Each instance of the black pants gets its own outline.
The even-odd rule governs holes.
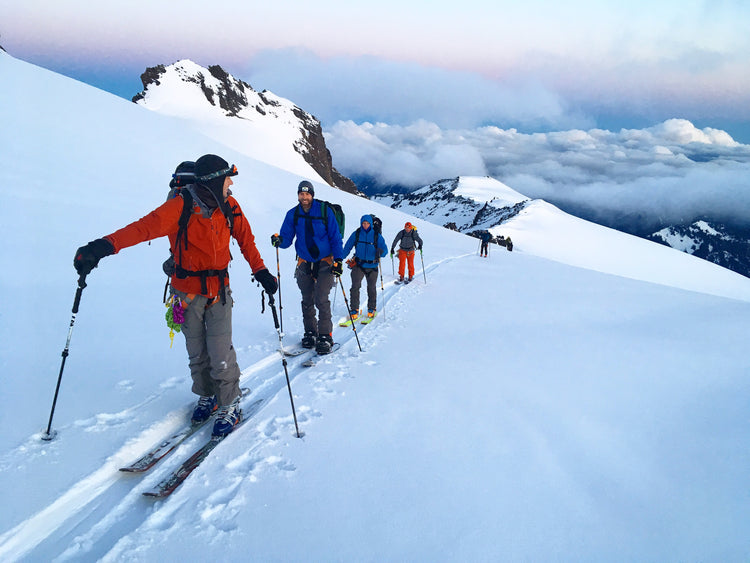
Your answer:
[[[333,330],[329,294],[335,283],[335,279],[331,269],[331,264],[324,260],[313,263],[301,261],[295,271],[295,276],[302,295],[301,305],[305,332],[312,332],[319,335],[330,335]]]
[[[367,282],[367,297],[368,295],[367,306],[368,310],[376,310],[377,302],[377,286],[378,268],[363,268],[359,266],[355,266],[351,271],[351,278],[352,284],[350,294],[350,305],[352,310],[358,310],[360,303],[360,288],[363,277]]]

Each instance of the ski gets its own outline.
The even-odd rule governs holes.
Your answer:
[[[201,424],[193,425],[184,428],[162,442],[155,448],[134,462],[127,466],[119,468],[119,471],[133,473],[143,473],[149,470],[179,445],[193,434],[204,425],[207,421]]]
[[[190,423],[179,431],[163,441],[152,450],[143,455],[142,457],[127,466],[119,468],[120,471],[131,473],[143,473],[149,470],[172,451],[180,444],[191,436],[213,418],[213,414],[204,423],[194,424]],[[243,395],[247,395],[252,391],[248,388],[241,389]]]
[[[208,456],[222,441],[233,434],[237,429],[258,412],[265,399],[259,399],[247,406],[247,412],[243,409],[241,419],[235,426],[232,432],[225,436],[211,436],[209,440],[197,450],[178,468],[166,477],[151,490],[143,492],[142,495],[153,498],[165,498],[172,494],[187,478]]]
[[[331,350],[328,354],[322,354],[315,353],[312,357],[305,361],[300,364],[304,367],[314,367],[317,363],[318,360],[322,357],[326,357],[340,348],[340,343],[334,343]]]
[[[339,321],[338,325],[341,327],[346,327],[351,326],[352,322],[352,320],[351,316],[347,315],[347,316],[341,318]],[[355,321],[361,314],[361,310],[359,310],[359,311],[355,317]]]
[[[376,313],[375,311],[372,317],[364,315],[361,322],[362,325],[366,325],[373,321],[377,315],[377,311]]]
[[[285,356],[290,357],[295,357],[301,355],[311,350],[307,348],[299,347],[298,348],[286,349],[282,348],[281,351]]]

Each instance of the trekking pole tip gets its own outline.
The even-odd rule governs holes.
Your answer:
[[[57,431],[55,430],[51,430],[53,431],[45,431],[41,434],[40,439],[47,442],[54,440],[57,436]]]

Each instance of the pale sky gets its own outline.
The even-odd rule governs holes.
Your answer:
[[[723,128],[745,142],[750,142],[750,3],[744,0],[682,1],[664,0],[581,1],[489,1],[383,0],[371,3],[338,0],[258,2],[244,0],[161,2],[138,0],[101,2],[28,0],[0,5],[0,43],[11,55],[79,79],[128,98],[140,91],[139,75],[147,67],[189,58],[204,66],[218,64],[259,90],[266,89],[288,98],[320,118],[326,126],[342,119],[387,121],[405,125],[423,117],[445,126],[495,125],[530,130],[541,128],[647,126],[671,117],[689,119],[699,125]],[[463,94],[480,98],[468,103]],[[455,114],[469,105],[465,117]]]

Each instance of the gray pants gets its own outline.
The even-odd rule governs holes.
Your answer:
[[[232,342],[232,310],[233,302],[231,291],[227,288],[225,305],[220,300],[206,308],[208,299],[198,294],[187,306],[182,327],[189,359],[189,365],[193,382],[192,391],[198,395],[209,396],[216,395],[219,406],[230,405],[240,394],[239,380],[240,372]],[[187,301],[187,294],[176,292],[183,301]]]
[[[378,268],[362,268],[356,265],[351,271],[351,278],[352,284],[350,292],[350,305],[352,310],[358,310],[360,303],[360,288],[363,277],[366,279],[367,287],[367,297],[368,295],[367,306],[368,310],[376,310],[377,302],[377,286]]]
[[[335,282],[335,278],[331,271],[331,265],[327,262],[322,260],[316,263],[300,262],[295,271],[295,276],[302,295],[301,308],[302,306],[303,323],[305,332],[312,332],[318,335],[331,335],[333,328],[329,296]]]

